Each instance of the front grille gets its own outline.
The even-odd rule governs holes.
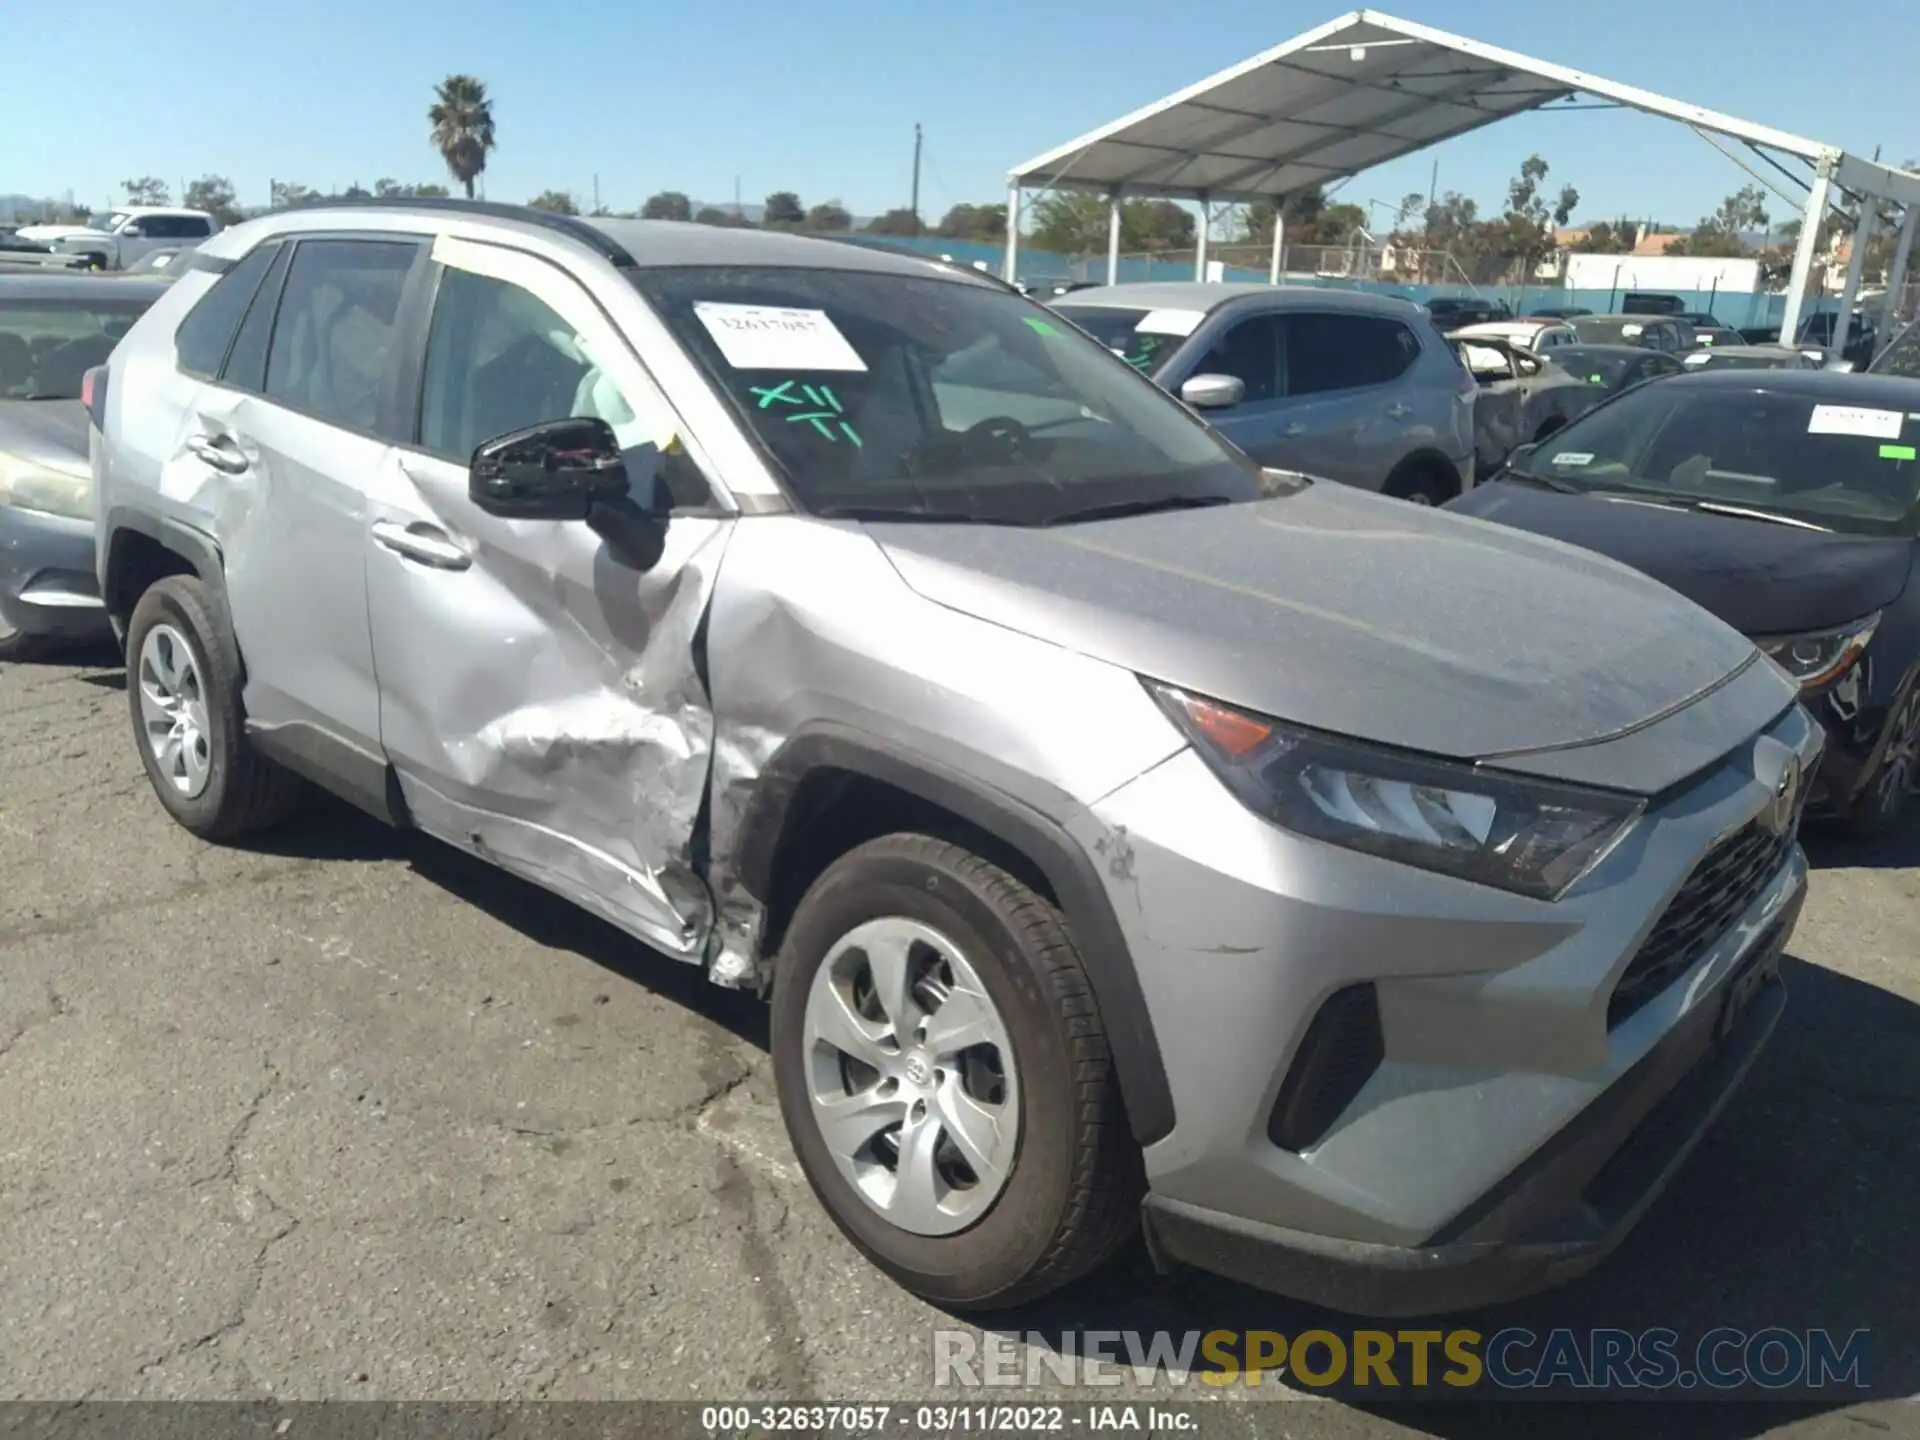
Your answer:
[[[1609,1029],[1623,1022],[1693,966],[1755,901],[1785,861],[1797,834],[1797,817],[1778,835],[1757,819],[1715,846],[1696,867],[1624,972],[1608,1005]]]

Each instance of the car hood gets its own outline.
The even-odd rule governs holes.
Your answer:
[[[0,452],[77,474],[89,474],[88,415],[79,400],[0,401]]]
[[[1565,495],[1509,481],[1479,487],[1452,503],[1448,509],[1579,545],[1618,560],[1673,588],[1748,635],[1779,635],[1845,624],[1886,605],[1904,591],[1913,561],[1914,543],[1906,538],[1848,536],[1735,517],[1698,513],[1592,495]]]
[[[1460,759],[1588,744],[1633,729],[1710,691],[1755,659],[1752,643],[1656,583],[1607,559],[1554,542],[1324,482],[1284,498],[1052,528],[890,523],[867,525],[910,587],[928,600],[1170,683],[1308,726]]]

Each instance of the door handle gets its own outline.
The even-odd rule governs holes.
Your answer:
[[[455,571],[464,570],[471,565],[471,556],[441,530],[420,522],[407,526],[395,521],[378,521],[372,525],[372,534],[377,543],[397,554],[433,568]]]
[[[1297,437],[1306,433],[1306,427],[1303,423],[1295,421],[1285,425],[1282,434],[1287,437]]]
[[[212,468],[227,474],[238,474],[247,470],[249,462],[232,439],[223,435],[190,437],[186,444],[189,451]]]
[[[1386,414],[1391,418],[1398,419],[1404,418],[1410,413],[1410,407],[1402,403],[1397,402],[1387,408]]]

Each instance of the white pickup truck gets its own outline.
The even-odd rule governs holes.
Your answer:
[[[220,223],[207,212],[180,208],[131,206],[94,216],[84,225],[24,226],[18,233],[22,238],[48,245],[55,253],[80,257],[89,267],[102,270],[125,270],[147,252],[163,247],[174,249],[195,246],[219,231]]]

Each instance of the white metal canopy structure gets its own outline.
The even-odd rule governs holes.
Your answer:
[[[1834,350],[1842,349],[1864,254],[1881,200],[1904,208],[1890,293],[1897,293],[1920,205],[1920,176],[1821,143],[1569,68],[1375,12],[1360,10],[1346,14],[1026,162],[1010,171],[1006,277],[1014,279],[1022,192],[1028,188],[1093,190],[1110,197],[1108,279],[1116,278],[1122,198],[1161,197],[1199,201],[1202,214],[1195,274],[1204,276],[1212,204],[1269,202],[1340,179],[1498,121],[1578,96],[1609,106],[1638,109],[1747,146],[1807,194],[1782,331],[1789,340],[1797,331],[1821,226],[1836,189],[1862,202]],[[1282,240],[1276,225],[1272,278],[1279,280]]]

